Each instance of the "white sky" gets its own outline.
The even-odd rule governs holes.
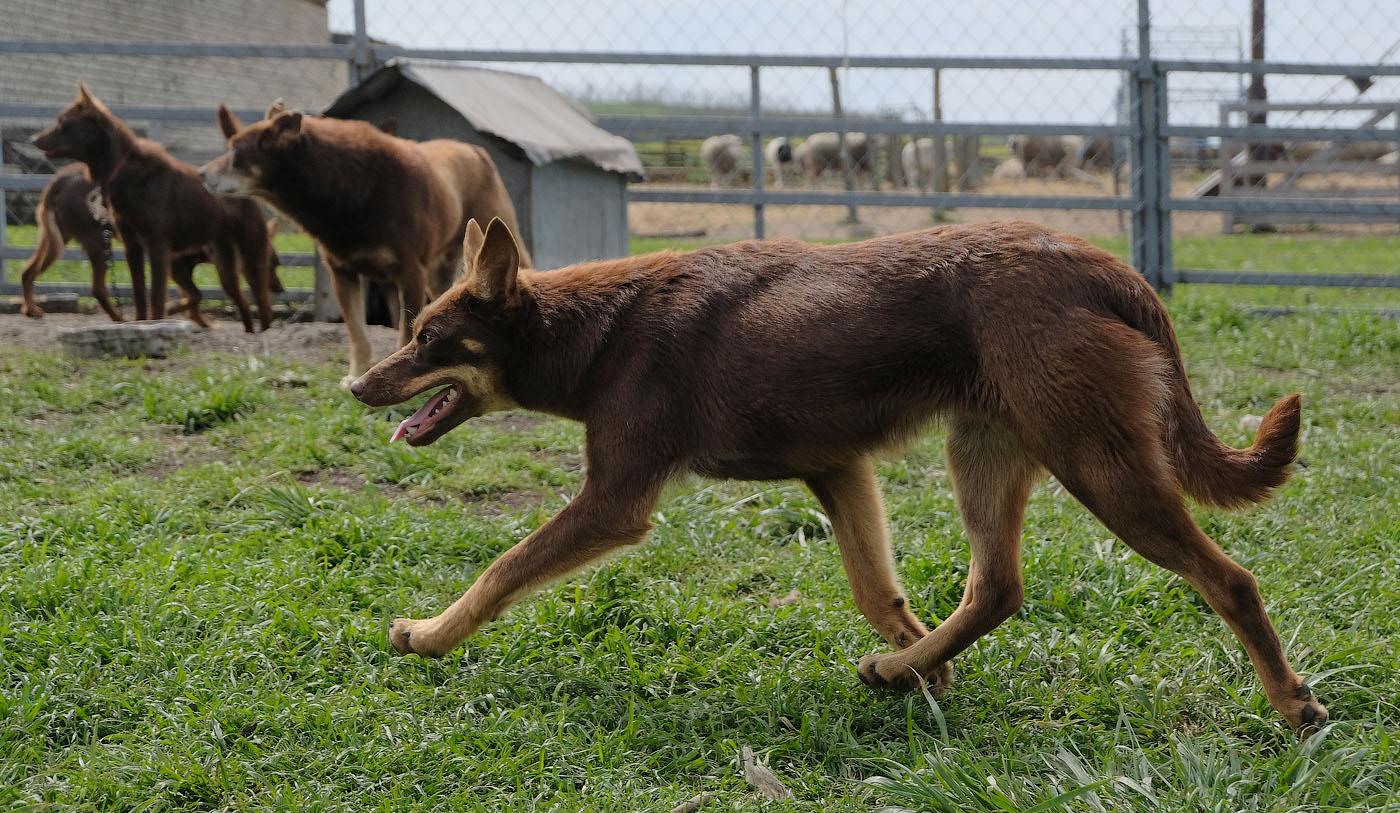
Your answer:
[[[801,54],[1014,56],[1118,56],[1136,51],[1136,0],[1078,0],[1074,2],[1033,2],[1029,0],[813,0],[770,2],[731,0],[522,0],[491,5],[443,0],[368,0],[369,29],[374,37],[409,46],[506,49]],[[951,71],[942,78],[946,120],[1105,123],[1114,121],[1119,76],[1110,72]],[[1400,61],[1400,0],[1269,0],[1268,57],[1272,60],[1351,62]],[[552,65],[500,66],[539,75],[568,94],[600,99],[656,99],[680,103],[747,104],[747,69]],[[1158,56],[1235,59],[1247,52],[1249,0],[1152,0]],[[851,111],[900,113],[916,121],[930,116],[932,84],[928,71],[851,70],[844,81],[843,100]],[[1220,75],[1176,76],[1171,85],[1173,122],[1214,122],[1217,99],[1239,93],[1239,78]],[[783,108],[829,110],[830,90],[823,70],[764,69],[764,101]],[[1272,100],[1356,100],[1355,90],[1333,78],[1272,78],[1269,87]],[[352,28],[350,0],[330,0],[332,29],[342,31]],[[1366,98],[1400,98],[1400,83],[1387,81],[1368,91]]]

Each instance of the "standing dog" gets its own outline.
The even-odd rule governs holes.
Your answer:
[[[85,164],[73,164],[59,170],[42,192],[36,215],[39,237],[34,254],[23,269],[21,314],[40,319],[45,314],[35,298],[34,285],[38,278],[61,257],[65,244],[76,239],[87,256],[91,267],[93,296],[113,321],[122,321],[121,311],[112,302],[106,283],[112,226],[102,203],[98,186],[92,182]],[[196,290],[193,280],[194,266],[210,260],[202,248],[172,259],[172,278],[188,281],[189,290]],[[254,287],[264,280],[273,294],[284,291],[275,271],[280,262],[270,243],[271,225],[267,224],[269,239],[266,259],[262,262],[267,274],[250,276],[247,281]],[[224,203],[230,218],[240,232],[263,221],[256,204],[245,206],[243,201]],[[191,318],[199,320],[198,307],[199,298],[182,303],[182,308],[192,309]],[[259,266],[244,263],[245,274]],[[250,326],[245,313],[245,328]]]
[[[451,140],[413,142],[390,135],[365,122],[305,117],[275,104],[265,119],[245,127],[224,105],[219,110],[219,123],[228,140],[229,150],[199,171],[210,188],[221,193],[259,197],[293,220],[316,240],[324,261],[330,269],[349,338],[350,356],[348,383],[371,366],[370,347],[366,331],[362,275],[394,283],[400,295],[400,344],[409,342],[413,320],[426,302],[449,288],[458,273],[465,225],[471,218],[498,218],[515,227],[515,211],[494,164],[483,148]]]
[[[1295,727],[1323,725],[1328,713],[1289,664],[1249,571],[1234,562],[1195,524],[1181,492],[1222,508],[1259,502],[1286,479],[1297,448],[1301,404],[1295,394],[1273,405],[1250,449],[1229,449],[1209,430],[1193,398],[1172,326],[1155,292],[1131,268],[1086,242],[1024,222],[951,226],[837,246],[811,246],[791,241],[749,242],[686,253],[669,252],[538,273],[519,270],[516,245],[506,226],[494,221],[485,233],[469,227],[467,278],[419,315],[413,341],[354,382],[350,391],[366,404],[385,406],[440,388],[394,435],[425,445],[473,416],[514,405],[584,422],[588,475],[579,493],[558,515],[492,563],[461,598],[435,619],[394,621],[389,638],[398,651],[440,657],[525,594],[623,545],[641,542],[663,484],[682,472],[737,479],[801,479],[813,490],[832,522],[857,607],[897,652],[863,657],[857,671],[866,684],[909,689],[923,676],[941,692],[950,684],[954,657],[1021,607],[1020,533],[1028,493],[1047,471],[1135,551],[1188,580],[1243,642],[1272,705]],[[947,460],[973,554],[964,599],[941,625],[929,632],[911,612],[893,569],[887,525],[871,459],[941,415],[948,423]]]
[[[91,177],[101,188],[117,230],[123,240],[132,277],[137,319],[148,319],[144,263],[148,256],[151,266],[150,317],[161,318],[166,314],[166,283],[172,276],[184,293],[183,307],[200,326],[209,326],[197,309],[200,295],[192,280],[193,263],[176,264],[176,259],[202,250],[214,261],[222,286],[240,313],[246,331],[254,332],[248,306],[237,283],[240,263],[257,299],[263,330],[271,323],[268,232],[256,208],[225,204],[204,187],[193,168],[171,157],[159,143],[138,137],[79,82],[79,98],[61,113],[53,126],[35,135],[32,142],[50,158],[69,158],[86,164]]]

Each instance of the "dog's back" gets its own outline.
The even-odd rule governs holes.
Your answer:
[[[1004,409],[1001,373],[991,359],[1024,340],[1022,327],[1034,333],[1089,305],[1082,289],[1107,283],[1128,297],[1154,297],[1138,277],[1109,255],[1084,242],[1053,235],[1028,224],[941,228],[842,246],[815,246],[789,241],[752,241],[685,254],[658,255],[651,261],[582,266],[529,276],[534,287],[559,293],[540,299],[556,301],[601,285],[609,272],[631,276],[605,287],[630,292],[609,319],[616,321],[598,361],[601,380],[592,391],[614,393],[596,409],[637,411],[639,404],[660,405],[658,419],[686,434],[706,470],[728,476],[790,476],[785,474],[732,470],[759,449],[803,471],[823,458],[896,441],[936,413],[953,409]]]

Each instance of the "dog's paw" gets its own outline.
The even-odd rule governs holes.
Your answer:
[[[1307,736],[1321,729],[1328,723],[1330,716],[1327,708],[1316,699],[1308,685],[1304,683],[1297,687],[1292,698],[1279,709],[1289,724],[1302,736]]]
[[[868,687],[900,691],[913,691],[919,687],[919,674],[896,653],[865,655],[857,665],[858,676]],[[922,675],[934,697],[942,697],[952,685],[954,674],[952,662],[946,662],[939,665],[928,674]]]
[[[39,319],[43,318],[45,314],[42,308],[36,304],[32,306],[22,304],[20,308],[20,313],[30,318]]]
[[[438,645],[426,620],[400,618],[394,620],[390,626],[388,638],[393,647],[400,655],[416,654],[423,657],[438,658],[445,654],[445,649]]]

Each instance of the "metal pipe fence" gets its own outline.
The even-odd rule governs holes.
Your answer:
[[[1378,144],[1400,156],[1400,127],[1233,124],[1238,114],[1387,111],[1400,123],[1400,100],[1268,103],[1235,99],[1220,103],[1218,123],[1173,122],[1171,88],[1186,77],[1211,74],[1241,77],[1261,74],[1374,81],[1400,76],[1400,64],[1339,62],[1157,58],[1149,1],[1135,0],[1134,52],[1118,57],[724,53],[617,50],[516,50],[403,46],[370,38],[365,0],[352,0],[353,32],[344,43],[318,44],[0,40],[0,55],[101,55],[129,57],[321,60],[345,64],[352,86],[391,59],[451,61],[491,66],[615,66],[620,68],[744,70],[747,76],[747,103],[711,112],[597,112],[600,127],[638,143],[690,141],[738,133],[751,153],[748,188],[714,188],[670,182],[633,184],[628,191],[629,206],[739,206],[751,208],[752,236],[765,237],[774,207],[874,207],[885,209],[1107,212],[1128,216],[1132,264],[1155,286],[1165,291],[1177,284],[1289,285],[1400,288],[1400,273],[1288,273],[1176,267],[1173,257],[1173,216],[1183,213],[1220,213],[1228,228],[1235,218],[1257,223],[1274,219],[1332,219],[1400,225],[1400,183],[1367,195],[1328,194],[1324,189],[1291,195],[1293,181],[1272,189],[1260,179],[1275,171],[1303,173],[1314,163],[1236,161],[1264,144],[1281,157],[1298,142],[1325,142],[1336,157],[1352,146]],[[967,183],[956,190],[920,182],[918,187],[860,190],[850,180],[853,165],[847,133],[884,143],[891,174],[897,159],[891,146],[931,139],[992,137],[1104,139],[1127,149],[1113,164],[1114,193],[1055,189],[1034,193],[980,192]],[[844,109],[839,105],[838,71],[930,72],[937,92],[939,72],[1036,72],[1045,76],[1103,74],[1120,89],[1120,114],[1115,124],[1071,121],[1023,121],[923,120]],[[843,188],[778,188],[765,182],[771,172],[780,182],[782,168],[765,165],[764,142],[766,138],[811,136],[840,133]],[[800,69],[829,71],[836,105],[832,114],[784,112],[764,99],[772,73]],[[1214,193],[1183,194],[1173,168],[1173,143],[1220,144],[1213,164],[1220,176]],[[10,244],[3,224],[8,195],[41,190],[49,177],[35,172],[0,174],[0,293],[13,294],[19,288],[5,276],[3,261],[26,259],[31,249]],[[153,134],[168,125],[214,124],[215,98],[205,106],[112,105],[122,118],[148,124]],[[10,122],[51,120],[62,107],[0,97],[0,137]],[[1400,177],[1400,173],[1373,161],[1352,160],[1328,169]],[[283,254],[284,266],[314,265],[312,254]],[[84,285],[41,284],[43,292],[80,292]],[[288,302],[312,299],[313,291],[299,288],[282,295]],[[255,119],[259,110],[236,110],[243,119]],[[1121,171],[1129,181],[1126,193],[1117,190]]]

